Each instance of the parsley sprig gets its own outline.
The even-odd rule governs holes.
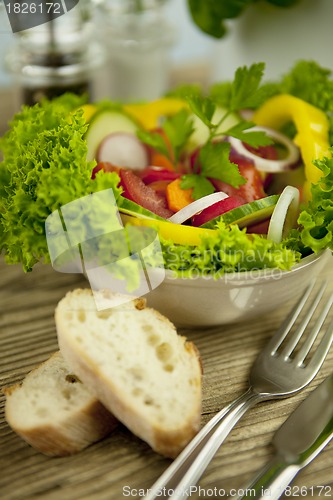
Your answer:
[[[156,131],[151,132],[140,130],[137,133],[139,139],[167,157],[173,162],[176,168],[179,161],[181,153],[189,138],[192,134],[194,130],[193,123],[189,116],[189,112],[184,109],[174,115],[166,118],[161,128],[167,138],[168,144],[165,140],[163,136],[160,132]]]
[[[214,187],[210,179],[220,180],[237,188],[246,182],[245,178],[241,176],[237,165],[230,161],[230,144],[226,141],[220,140],[225,136],[232,136],[246,143],[254,148],[271,144],[271,139],[263,132],[249,130],[255,125],[252,121],[240,120],[237,124],[229,128],[223,126],[229,116],[243,109],[256,108],[268,97],[265,87],[260,86],[264,70],[264,63],[258,63],[251,66],[239,68],[236,72],[233,82],[227,86],[214,86],[214,93],[209,96],[204,96],[197,92],[183,96],[188,104],[190,111],[183,109],[173,116],[166,118],[161,128],[168,140],[168,145],[161,134],[157,132],[140,131],[138,135],[141,140],[166,156],[176,165],[177,165],[194,129],[190,112],[194,114],[207,126],[209,133],[205,144],[201,147],[192,172],[182,176],[181,188],[185,189],[193,188],[192,197],[197,199],[214,192]],[[214,121],[215,113],[222,103],[225,111],[218,121]]]

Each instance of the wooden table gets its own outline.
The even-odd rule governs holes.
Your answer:
[[[10,429],[4,418],[4,396],[0,394],[0,496],[1,500],[44,499],[81,500],[85,499],[108,500],[125,498],[130,488],[133,498],[139,498],[134,489],[148,489],[169,464],[170,460],[157,455],[146,445],[123,427],[119,428],[109,437],[74,456],[65,458],[48,458],[31,448]],[[38,266],[29,274],[25,274],[19,266],[7,266],[0,256],[0,388],[22,380],[26,373],[58,349],[53,314],[58,301],[69,289],[88,285],[81,276],[56,273],[50,266]],[[333,369],[333,348],[321,371],[311,385],[300,394],[290,399],[263,403],[245,415],[223,445],[200,482],[201,492],[190,498],[232,498],[238,488],[244,488],[252,476],[272,455],[273,451],[270,441],[274,432],[310,390],[316,387]],[[204,370],[203,406],[202,423],[206,422],[221,408],[230,402],[246,388],[249,369],[257,354],[285,316],[286,307],[249,323],[196,331],[181,331],[195,342],[201,353]],[[333,445],[329,445],[309,467],[300,473],[294,484],[308,488],[325,484],[329,489],[319,497],[319,490],[308,490],[308,497],[325,498],[333,496]],[[6,128],[6,124],[15,109],[12,91],[0,92],[1,113],[0,122],[0,136]],[[333,265],[323,273],[330,278],[330,289],[333,290]],[[214,493],[213,489],[220,490],[220,495]]]
[[[34,450],[13,432],[4,420],[4,397],[1,395],[0,418],[0,497],[4,500],[21,500],[26,498],[76,500],[90,499],[107,500],[125,498],[131,488],[132,497],[139,498],[139,489],[148,489],[171,462],[154,453],[149,446],[134,436],[124,427],[120,427],[107,438],[76,455],[65,458],[48,458]],[[28,371],[57,349],[57,343],[53,313],[58,300],[70,289],[87,284],[81,276],[56,273],[50,266],[37,266],[32,273],[24,274],[20,266],[8,266],[0,259],[0,387],[20,381]],[[244,488],[252,476],[272,456],[273,450],[270,441],[273,434],[299,402],[333,370],[333,348],[319,374],[306,390],[290,399],[263,403],[246,414],[223,445],[200,482],[201,493],[190,498],[225,498],[235,496],[234,489]],[[181,331],[196,343],[201,353],[204,369],[203,412],[202,423],[206,422],[221,408],[237,396],[246,388],[249,369],[257,354],[285,316],[286,308],[282,308],[267,316],[248,323],[195,331]],[[308,488],[326,484],[329,498],[333,496],[333,447],[331,443],[310,466],[301,472],[293,484]],[[329,288],[333,290],[333,265],[323,273],[330,278]],[[307,497],[320,498],[319,489],[312,492],[309,488]],[[220,494],[213,495],[214,487]]]

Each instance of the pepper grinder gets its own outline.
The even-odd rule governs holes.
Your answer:
[[[95,69],[103,62],[104,57],[102,46],[92,36],[94,28],[93,17],[93,3],[89,0],[81,0],[74,8],[66,13],[39,26],[24,30],[15,34],[16,41],[7,58],[7,65],[9,69],[17,78],[19,84],[22,103],[32,105],[44,98],[52,99],[66,92],[72,92],[79,95],[85,94],[92,99],[92,77]]]

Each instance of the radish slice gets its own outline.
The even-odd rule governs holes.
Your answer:
[[[276,243],[280,243],[290,230],[296,225],[299,209],[300,194],[298,189],[292,186],[286,186],[281,194],[271,217],[268,229],[267,238]]]
[[[97,155],[97,162],[109,162],[116,166],[129,168],[130,169],[142,170],[149,165],[149,155],[146,146],[133,134],[129,132],[116,132],[108,135],[103,139],[98,148]]]
[[[229,197],[225,192],[219,191],[221,192],[216,192],[196,200],[178,211],[168,219],[169,221],[177,224],[181,224],[199,212],[224,199]]]
[[[270,128],[257,126],[250,129],[249,131],[262,131],[267,132],[268,135],[284,146],[285,146],[288,152],[287,157],[282,159],[274,160],[263,158],[253,153],[246,148],[241,140],[231,137],[227,139],[236,152],[250,159],[254,162],[257,169],[264,172],[272,173],[276,173],[290,170],[299,159],[299,150],[291,140],[283,134],[273,129],[268,129]]]

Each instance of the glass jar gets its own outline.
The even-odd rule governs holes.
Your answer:
[[[158,98],[169,88],[170,62],[170,49],[175,39],[175,33],[165,14],[164,6],[168,0],[100,0],[99,5],[99,11],[100,23],[103,29],[103,38],[108,55],[104,83],[104,91],[105,97],[110,97],[115,100],[126,101],[148,100]]]
[[[92,92],[91,81],[94,70],[102,64],[105,56],[100,43],[93,38],[93,33],[96,28],[93,22],[93,3],[89,0],[80,0],[79,4],[71,10],[59,17],[39,26],[22,31],[15,34],[15,42],[7,57],[7,67],[18,79],[23,103],[33,105],[44,97],[51,99],[67,91],[90,96]]]

